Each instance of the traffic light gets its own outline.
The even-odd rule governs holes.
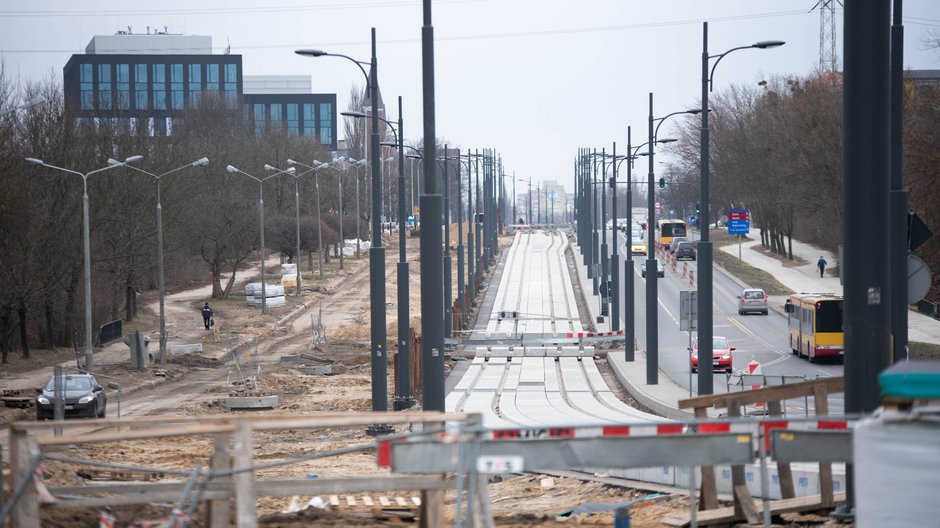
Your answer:
[[[665,178],[663,177],[662,176],[659,180],[659,188],[661,188],[661,189],[665,187]]]
[[[697,203],[695,208],[695,212],[697,216],[700,212],[700,205],[701,204]]]

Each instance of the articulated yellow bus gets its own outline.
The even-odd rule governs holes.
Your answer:
[[[811,363],[820,357],[844,357],[843,308],[843,297],[827,293],[801,293],[791,295],[786,302],[785,309],[788,315],[788,330],[790,347],[794,354],[807,357]]]

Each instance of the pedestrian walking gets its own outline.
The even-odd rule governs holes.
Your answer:
[[[827,262],[823,256],[820,256],[819,260],[817,262],[817,266],[819,270],[820,275],[820,279],[824,277],[824,272],[827,265]]]
[[[204,322],[204,326],[206,330],[210,330],[212,318],[212,310],[207,301],[201,311]]]

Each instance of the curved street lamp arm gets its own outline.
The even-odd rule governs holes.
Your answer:
[[[732,52],[739,50],[745,49],[749,49],[755,47],[752,45],[748,45],[746,46],[741,46],[730,49],[718,55],[712,55],[708,57],[709,60],[714,58],[716,59],[711,67],[708,79],[709,87],[709,91],[713,91],[713,83],[714,71],[721,59]]]
[[[330,56],[341,57],[351,61],[360,69],[364,76],[366,80],[366,85],[368,86],[370,82],[370,79],[368,74],[362,65],[365,64],[372,64],[369,62],[362,62],[352,58],[352,57],[343,54],[335,53],[324,53],[323,56]]]
[[[53,169],[72,174],[77,175],[82,178],[86,178],[86,174],[73,170],[48,164],[40,160],[34,160],[39,163],[31,161],[29,162],[37,165]],[[32,160],[32,158],[25,158],[28,160]]]

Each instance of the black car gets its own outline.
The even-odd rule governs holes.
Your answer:
[[[676,260],[689,260],[696,261],[696,253],[694,244],[690,241],[681,241],[677,246],[675,250],[675,256]]]
[[[66,418],[78,417],[105,418],[107,400],[105,392],[94,376],[89,374],[70,374],[63,376],[64,408],[64,414]],[[38,389],[39,394],[36,401],[37,420],[53,419],[55,398],[55,377],[51,377],[43,389]]]

